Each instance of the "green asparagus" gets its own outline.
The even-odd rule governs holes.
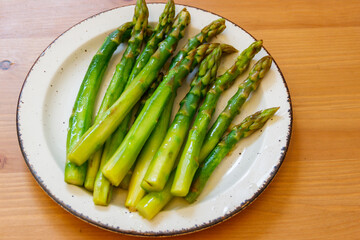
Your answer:
[[[90,127],[78,142],[72,149],[68,155],[68,159],[75,164],[80,165],[84,163],[96,150],[100,148],[121,123],[124,118],[129,112],[147,89],[156,78],[160,70],[171,55],[175,49],[178,42],[184,34],[185,29],[190,20],[190,15],[184,8],[178,15],[174,23],[171,31],[165,40],[161,42],[157,51],[152,56],[146,65],[114,104],[103,114],[99,118],[99,122]]]
[[[169,31],[173,22],[175,13],[175,4],[173,0],[169,0],[165,6],[163,13],[160,15],[158,24],[156,26],[152,35],[146,45],[137,59],[135,64],[130,74],[129,79],[129,83],[133,80],[144,67],[147,63],[152,55],[154,54],[157,49],[160,42],[164,39],[166,35]]]
[[[166,182],[173,167],[174,163],[189,127],[192,118],[195,114],[196,110],[201,98],[205,95],[207,86],[215,80],[222,53],[221,47],[219,45],[214,51],[205,58],[201,63],[197,77],[195,77],[191,84],[191,89],[180,103],[180,108],[175,117],[167,133],[165,138],[150,165],[142,182],[141,186],[147,191],[160,191],[164,187]]]
[[[258,41],[250,45],[250,47],[243,51],[238,58],[235,64],[220,77],[215,82],[215,83],[208,92],[190,131],[176,171],[174,181],[171,189],[171,193],[176,196],[184,196],[188,193],[191,182],[199,163],[199,155],[206,133],[210,121],[221,93],[232,84],[238,75],[245,71],[254,55],[262,48],[262,41]]]
[[[166,104],[170,99],[171,95],[176,93],[177,88],[181,85],[184,79],[205,56],[209,49],[214,49],[215,44],[203,44],[189,53],[189,55],[177,66],[170,70],[152,96],[147,102],[123,141],[112,157],[103,168],[103,173],[113,185],[118,186],[135,161],[140,151],[156,124],[160,115]]]
[[[140,52],[140,48],[142,44],[146,31],[148,19],[148,10],[146,5],[145,0],[138,0],[135,7],[134,18],[133,20],[134,26],[132,30],[131,37],[128,42],[128,45],[123,55],[121,60],[117,66],[115,72],[111,81],[108,87],[99,110],[95,119],[95,123],[98,123],[99,116],[101,116],[116,100],[121,95],[128,80],[129,75],[132,68],[135,62],[136,58]],[[88,160],[88,165],[86,177],[84,185],[87,190],[93,191],[94,183],[99,167],[102,153],[102,149],[100,149]]]
[[[172,60],[169,69],[171,69],[180,62],[181,62],[184,57],[192,50],[199,46],[201,44],[205,42],[207,42],[213,37],[219,34],[226,28],[224,19],[217,19],[206,26],[196,35],[192,38],[188,40],[187,44],[182,48]]]
[[[104,145],[104,150],[102,155],[100,167],[95,180],[93,196],[93,200],[96,205],[108,205],[111,199],[112,193],[112,186],[110,182],[106,179],[102,172],[103,167],[112,155],[123,140],[128,130],[131,119],[131,116],[126,116],[118,128],[106,142]],[[146,101],[150,97],[157,87],[163,78],[163,74],[160,72],[156,81],[152,83],[152,84],[147,91],[142,97],[141,99],[139,108],[141,108],[141,103]],[[123,184],[122,188],[126,188],[126,180],[120,184]],[[131,176],[130,170],[127,174]]]
[[[140,187],[141,182],[152,159],[163,140],[167,131],[169,124],[173,106],[176,94],[173,94],[170,100],[165,107],[159,118],[158,122],[155,127],[140,153],[129,185],[128,194],[125,202],[125,206],[129,208],[130,211],[136,211],[136,205],[146,193],[144,189]]]
[[[140,215],[149,220],[150,220],[160,212],[174,197],[171,193],[171,188],[175,173],[174,170],[170,175],[169,179],[166,184],[162,191],[156,192],[151,192],[146,195],[140,200],[136,206],[136,210],[138,211]]]
[[[68,130],[66,147],[67,155],[79,141],[81,137],[90,126],[92,121],[92,116],[94,108],[94,104],[102,78],[104,72],[112,55],[120,43],[125,41],[129,38],[133,24],[131,23],[126,23],[111,33],[108,36],[92,60],[89,66],[78,93],[69,122],[69,130]],[[85,180],[87,164],[83,164],[79,166],[67,160],[65,167],[65,182],[76,185],[82,186]]]
[[[207,156],[216,145],[230,125],[235,116],[239,114],[241,107],[245,102],[252,91],[256,90],[262,79],[271,67],[272,62],[272,58],[269,56],[265,56],[256,63],[250,72],[248,78],[244,82],[240,84],[238,90],[230,100],[225,108],[220,114],[210,129],[207,133],[203,144],[200,153],[199,160],[200,164]]]
[[[113,186],[109,182],[102,173],[101,171],[106,163],[115,151],[120,144],[124,138],[128,128],[131,119],[124,119],[124,120],[117,130],[117,131],[112,134],[111,139],[108,140],[104,146],[104,148],[101,159],[100,167],[95,180],[93,194],[93,202],[97,205],[108,205],[111,199]]]
[[[249,136],[257,130],[263,127],[267,120],[271,118],[279,108],[278,107],[274,108],[270,108],[256,113],[245,118],[240,124],[233,127],[231,132],[225,136],[223,138],[212,151],[201,165],[197,171],[195,175],[189,192],[185,198],[189,203],[193,203],[198,197],[201,193],[204,188],[207,181],[214,170],[222,160],[234,147],[238,141],[244,138]]]
[[[151,85],[147,91],[142,97],[138,104],[138,107],[134,116],[136,120],[137,117],[140,113],[146,102],[151,96],[154,92],[162,80],[163,79],[163,75],[164,74],[160,73],[158,79]],[[135,164],[134,164],[130,170],[128,172],[121,182],[119,186],[121,188],[127,190],[129,189],[130,182],[133,172],[134,172]],[[126,134],[128,130],[129,129],[126,129]]]

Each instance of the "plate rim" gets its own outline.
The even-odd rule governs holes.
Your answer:
[[[290,121],[288,126],[288,130],[286,138],[286,143],[282,150],[278,164],[274,166],[269,176],[263,184],[252,197],[244,201],[232,211],[208,222],[185,229],[170,231],[159,231],[155,232],[151,231],[143,232],[134,231],[117,228],[96,221],[80,213],[53,195],[41,180],[36,171],[32,167],[25,151],[23,144],[23,140],[21,136],[19,117],[20,104],[23,90],[30,74],[41,57],[43,57],[47,50],[62,36],[70,30],[84,22],[107,12],[121,8],[136,5],[134,4],[126,4],[119,7],[116,7],[101,11],[78,22],[67,29],[55,38],[41,53],[35,60],[27,74],[20,90],[17,103],[16,116],[16,127],[18,142],[22,155],[27,166],[34,178],[44,192],[55,202],[68,212],[79,219],[88,223],[94,226],[111,232],[125,234],[125,235],[143,237],[164,237],[184,235],[204,230],[219,224],[235,216],[252,203],[263,193],[273,180],[285,159],[289,147],[292,134],[293,116],[292,103],[289,89],[287,83],[283,74],[275,59],[273,57],[273,62],[276,66],[277,70],[281,77],[287,93],[287,101],[289,104],[289,113]],[[233,21],[209,10],[198,7],[185,4],[176,4],[176,5],[185,7],[194,8],[204,12],[209,13],[224,19],[244,31],[254,40],[257,40],[253,35]],[[153,2],[146,5],[152,5],[159,4],[166,5],[162,2]],[[270,56],[272,56],[267,49],[263,46],[264,51]]]

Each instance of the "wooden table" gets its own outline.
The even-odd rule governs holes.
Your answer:
[[[215,0],[178,0],[175,2],[199,7],[219,14],[238,24],[259,39],[264,39],[266,47],[277,61],[285,77],[291,93],[294,114],[293,133],[289,150],[284,163],[275,179],[261,197],[245,210],[231,219],[210,229],[178,238],[212,239],[360,239],[360,76],[360,1],[301,0],[295,1],[275,1],[255,0],[251,1]],[[135,0],[74,1],[36,0],[0,0],[0,139],[0,239],[130,239],[130,237],[101,230],[78,219],[61,208],[42,191],[30,173],[22,157],[17,140],[15,121],[17,98],[26,75],[36,58],[54,38],[81,20],[98,12],[123,5],[132,4]]]

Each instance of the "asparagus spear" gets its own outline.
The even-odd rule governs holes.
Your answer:
[[[116,150],[124,138],[131,120],[130,118],[126,118],[119,127],[117,131],[112,134],[111,139],[105,144],[101,159],[100,167],[95,180],[93,194],[93,202],[97,205],[104,205],[104,206],[108,205],[111,199],[113,186],[111,184],[105,177],[101,171],[108,160]]]
[[[104,113],[115,101],[119,97],[123,91],[128,79],[131,70],[135,62],[136,58],[140,52],[140,48],[142,44],[146,31],[148,19],[148,10],[146,4],[144,0],[138,0],[135,7],[134,18],[133,20],[134,26],[132,30],[131,37],[128,42],[128,45],[123,55],[121,60],[116,67],[116,69],[112,79],[108,87],[99,110],[95,119],[95,123],[98,123],[98,119],[100,115]],[[86,177],[84,185],[87,190],[91,191],[93,190],[95,178],[99,168],[102,153],[102,149],[100,149],[88,160],[88,165]]]
[[[99,123],[89,128],[79,141],[73,148],[68,155],[68,159],[79,166],[88,159],[106,140],[115,130],[147,89],[156,78],[160,70],[171,55],[175,49],[178,42],[184,34],[185,29],[190,20],[190,15],[184,8],[178,15],[174,23],[171,31],[165,40],[160,43],[157,51],[152,56],[146,65],[114,104],[103,114],[99,118]]]
[[[185,198],[189,203],[192,203],[198,198],[210,176],[214,170],[226,155],[232,150],[239,140],[249,136],[257,130],[263,127],[266,122],[272,117],[279,108],[277,107],[263,110],[264,111],[259,111],[245,118],[240,124],[233,127],[230,133],[223,137],[223,138],[212,151],[201,165],[196,173],[189,192]]]
[[[213,37],[219,34],[226,28],[224,19],[219,19],[212,22],[208,25],[203,28],[200,32],[192,38],[188,40],[187,44],[184,46],[172,60],[169,69],[173,68],[176,65],[192,50],[199,46],[201,44],[205,42],[207,42]]]
[[[128,207],[132,211],[136,211],[136,205],[145,194],[145,190],[141,188],[140,184],[152,159],[163,140],[167,131],[169,124],[173,106],[176,94],[173,94],[170,100],[165,107],[159,118],[158,122],[155,127],[150,136],[146,142],[140,153],[136,163],[134,171],[130,181],[127,198],[126,197],[125,206]]]
[[[272,62],[272,58],[270,56],[266,56],[261,59],[255,64],[250,72],[248,78],[244,82],[240,84],[238,90],[228,102],[225,108],[218,117],[215,122],[207,133],[199,155],[199,162],[201,163],[207,156],[216,145],[230,125],[235,116],[240,113],[240,109],[252,91],[256,90],[262,79],[271,67]]]
[[[140,200],[136,206],[136,210],[138,211],[140,215],[149,220],[150,220],[160,212],[174,197],[171,193],[171,188],[175,174],[174,170],[170,176],[165,186],[162,191],[156,192],[151,192],[146,195]]]
[[[160,42],[164,39],[166,35],[169,31],[173,22],[175,13],[175,4],[173,0],[169,0],[165,6],[163,13],[160,15],[158,24],[156,26],[152,35],[144,48],[142,52],[137,59],[135,64],[130,74],[129,79],[130,83],[136,76],[144,67],[147,63],[152,55],[154,54],[157,49]]]
[[[190,52],[188,56],[177,66],[170,70],[152,96],[146,103],[144,107],[126,136],[124,140],[112,157],[103,168],[103,173],[113,185],[118,186],[135,161],[141,149],[154,128],[163,109],[166,104],[170,99],[171,95],[176,93],[177,88],[181,85],[183,80],[188,74],[202,59],[206,54],[208,49],[213,49],[216,44],[204,44]]]
[[[221,93],[234,82],[235,78],[246,69],[254,55],[261,49],[262,41],[257,41],[241,53],[236,62],[226,73],[216,80],[216,82],[208,92],[190,131],[176,171],[174,182],[171,191],[174,196],[184,196],[188,193],[191,182],[199,163],[198,158],[199,158],[200,150],[204,140],[209,123],[214,112],[216,105]]]
[[[135,120],[137,117],[140,113],[146,102],[151,96],[158,86],[162,80],[163,79],[163,75],[164,74],[160,73],[158,79],[150,86],[148,90],[142,97],[138,104],[139,105],[136,111],[135,116]],[[130,170],[128,172],[124,178],[121,182],[119,186],[121,188],[127,190],[129,189],[130,181],[136,164],[134,164]],[[128,130],[129,129],[126,129],[126,133]],[[172,108],[172,103],[171,105],[171,110]]]
[[[131,23],[126,23],[120,27],[108,35],[108,36],[92,60],[89,66],[80,88],[73,108],[71,117],[69,119],[69,128],[67,136],[67,143],[66,145],[67,155],[78,142],[81,137],[90,126],[93,112],[95,99],[102,79],[102,76],[113,53],[121,42],[123,42],[129,38],[133,24]],[[67,160],[65,167],[65,176],[64,178],[67,183],[81,186],[84,182],[86,173],[87,163],[80,166],[76,165]]]
[[[168,131],[164,140],[161,144],[146,173],[141,184],[142,187],[147,191],[160,191],[164,187],[166,182],[173,167],[174,163],[189,127],[192,118],[195,114],[196,110],[201,98],[205,95],[207,86],[215,80],[222,53],[221,47],[219,46],[201,62],[201,63],[197,77],[192,81],[190,90],[188,93],[180,103],[180,108],[175,117]]]
[[[116,150],[123,140],[128,130],[129,124],[131,120],[131,117],[126,117],[115,132],[114,132],[109,140],[107,140],[104,146],[104,149],[99,170],[97,174],[94,186],[93,197],[93,202],[97,205],[108,205],[111,199],[112,193],[112,186],[110,182],[106,179],[102,172],[103,167],[105,164]],[[163,74],[160,73],[157,79],[150,87],[147,91],[142,97],[139,108],[141,108],[141,103],[146,101],[150,97],[157,87],[163,78]],[[124,181],[122,188],[126,188],[126,179]]]

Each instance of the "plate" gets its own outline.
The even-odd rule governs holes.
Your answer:
[[[285,156],[291,135],[292,115],[290,96],[284,79],[275,61],[260,86],[243,108],[242,112],[233,122],[238,123],[246,116],[258,110],[279,105],[280,109],[264,128],[238,144],[235,150],[217,168],[197,202],[191,205],[187,204],[183,199],[177,199],[169,204],[164,211],[150,221],[144,219],[137,213],[131,213],[124,206],[126,192],[120,189],[115,192],[112,202],[108,207],[95,206],[92,201],[92,194],[81,188],[64,183],[65,147],[68,121],[77,92],[91,59],[107,35],[121,24],[132,19],[134,5],[117,8],[97,14],[77,24],[61,35],[45,49],[36,61],[27,76],[19,97],[17,112],[17,126],[19,143],[25,160],[33,176],[46,193],[62,207],[84,221],[105,229],[126,234],[146,236],[161,236],[185,234],[207,228],[225,220],[239,212],[257,198],[275,176]],[[251,44],[255,39],[242,28],[227,20],[226,30],[212,41],[227,43],[232,45],[241,51]],[[220,16],[194,7],[176,5],[177,13],[184,7],[190,12],[192,20],[183,39],[178,45],[178,49],[185,43],[187,38],[194,35],[203,27]],[[122,44],[115,53],[105,74],[105,79],[99,95],[98,105],[124,49]],[[248,76],[244,74],[237,79],[233,86],[223,94],[218,104],[214,120],[229,99],[236,91],[238,84]],[[162,3],[148,4],[150,14],[148,22],[155,23],[164,7]],[[223,73],[233,62],[238,53],[225,56],[217,74]],[[174,112],[178,110],[178,103],[189,89],[189,80],[179,89]],[[264,49],[254,57],[252,64],[269,53]],[[266,38],[263,43],[266,47]]]

